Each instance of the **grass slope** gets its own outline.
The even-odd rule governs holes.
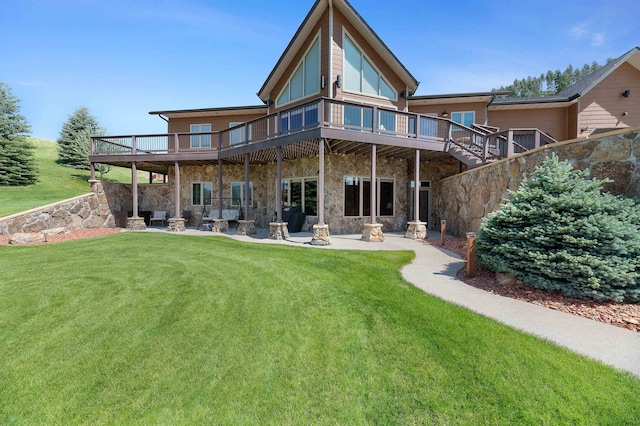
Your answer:
[[[398,269],[412,259],[409,252],[347,252],[240,243],[220,237],[192,237],[161,234],[125,233],[102,238],[31,247],[0,247],[0,424],[318,424],[640,424],[640,380],[422,293],[402,280]]]
[[[89,171],[73,169],[59,165],[56,161],[58,157],[57,143],[46,139],[29,138],[36,147],[35,154],[35,160],[39,175],[37,183],[29,186],[15,187],[0,186],[0,217],[31,209],[90,192],[88,181],[90,177]],[[122,182],[131,182],[131,171],[127,169],[115,168],[105,176],[106,180],[110,180]]]

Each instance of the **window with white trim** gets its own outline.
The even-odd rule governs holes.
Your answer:
[[[212,196],[213,192],[212,189],[213,187],[212,182],[193,182],[192,185],[192,200],[191,204],[195,206],[202,205],[208,206],[212,205]]]
[[[344,178],[344,216],[358,217],[371,216],[371,179],[367,178],[349,176]],[[376,207],[376,216],[394,216],[394,179],[376,179],[376,196],[377,200]]]
[[[279,96],[276,101],[276,106],[278,107],[301,98],[315,94],[320,92],[320,34],[318,34],[301,61]]]
[[[318,180],[316,176],[311,178],[304,178],[286,179],[282,181],[282,199],[283,205],[296,206],[300,206],[305,214],[309,216],[317,216],[317,200]]]
[[[245,206],[245,192],[246,188],[245,186],[245,182],[231,182],[231,202],[232,206]],[[249,181],[249,205],[253,205],[253,183]]]
[[[451,119],[452,121],[463,125],[470,128],[475,121],[475,111],[462,111],[460,112],[451,112]]]
[[[209,134],[204,135],[200,134],[198,135],[191,135],[190,140],[190,145],[192,149],[205,148],[211,148],[211,135]],[[211,124],[190,124],[190,133],[211,133]]]
[[[236,129],[231,130],[229,135],[230,139],[230,144],[234,145],[243,143],[247,141],[247,136],[251,141],[251,135],[252,129],[251,125],[248,125],[248,130],[246,126],[240,127]],[[246,122],[229,122],[229,128],[230,128],[244,124]]]
[[[343,37],[344,43],[344,91],[350,91],[357,92],[369,95],[379,96],[394,100],[398,99],[395,91],[378,70],[373,66],[371,62],[363,52],[351,38],[345,32]]]

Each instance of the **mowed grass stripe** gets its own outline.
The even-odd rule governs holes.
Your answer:
[[[632,424],[640,422],[639,380],[427,295],[402,280],[398,270],[413,258],[411,252],[353,252],[241,243],[224,238],[137,233],[126,233],[95,239],[32,247],[0,247],[0,358],[0,423],[17,424],[203,424],[513,424],[523,423]]]

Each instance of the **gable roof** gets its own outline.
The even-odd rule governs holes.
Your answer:
[[[619,67],[624,63],[628,62],[633,66],[640,71],[640,47],[635,47],[630,50],[572,85],[558,93],[552,96],[532,98],[498,98],[493,101],[492,105],[538,104],[547,103],[570,102],[584,95],[592,89]]]
[[[266,103],[269,94],[292,61],[294,57],[311,34],[311,32],[329,6],[331,4],[341,12],[345,17],[359,32],[409,88],[410,93],[415,92],[419,83],[366,22],[362,17],[350,4],[347,0],[317,0],[314,4],[284,51],[257,94],[260,99]]]

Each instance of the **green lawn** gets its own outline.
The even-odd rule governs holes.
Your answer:
[[[39,172],[38,183],[29,186],[15,187],[0,186],[0,217],[5,216],[45,205],[90,192],[88,181],[90,177],[89,171],[78,170],[62,166],[57,163],[57,143],[49,140],[34,138],[30,138],[36,147],[35,154],[36,164]],[[121,168],[114,168],[108,174],[104,175],[106,180],[131,183],[131,170]],[[148,179],[148,173],[143,173],[140,179]]]
[[[123,233],[102,238],[31,247],[0,247],[0,424],[292,424],[495,424],[559,424],[628,425],[640,423],[640,380],[422,293],[402,280],[398,269],[413,258],[410,252],[352,252],[242,243],[221,237],[198,237],[145,233]]]

